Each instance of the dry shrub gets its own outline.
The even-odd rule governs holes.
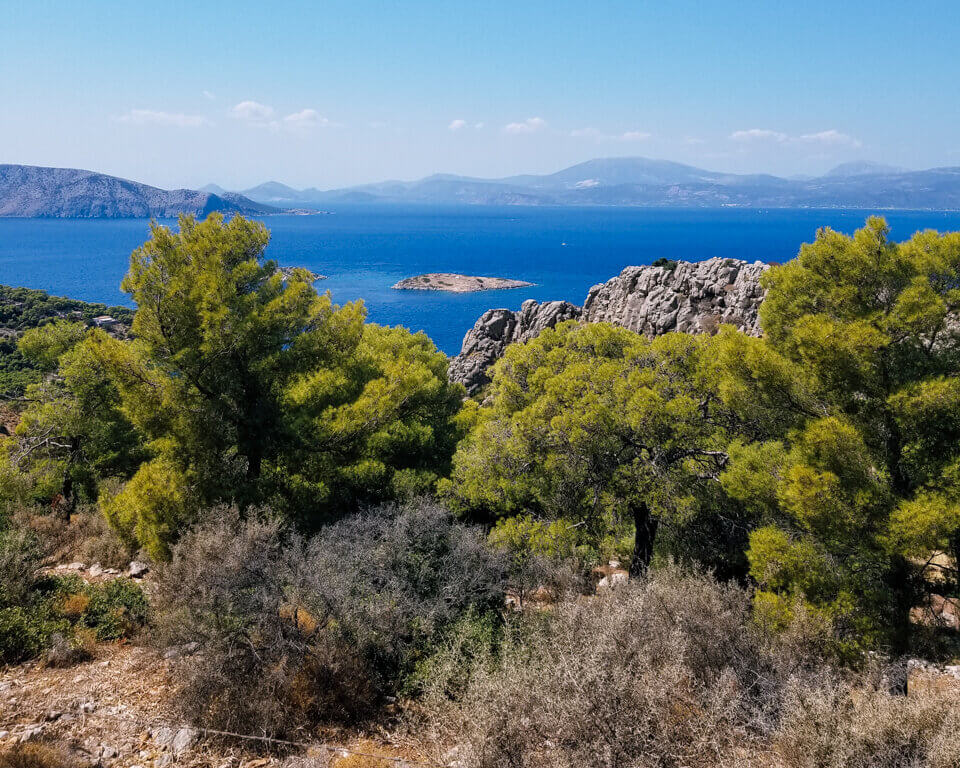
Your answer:
[[[778,754],[785,768],[955,768],[960,765],[960,692],[923,693],[918,696],[892,696],[883,688],[841,683],[821,683],[820,685],[798,684],[791,687],[786,696],[786,708],[776,740]]]
[[[311,542],[288,532],[268,515],[222,507],[213,510],[202,525],[183,536],[174,549],[171,562],[159,568],[153,603],[157,640],[162,646],[198,641],[202,652],[183,659],[176,667],[178,689],[173,699],[181,714],[196,724],[233,732],[289,736],[314,724],[352,724],[378,713],[420,651],[463,611],[502,599],[501,570],[488,564],[482,534],[454,521],[446,510],[416,502],[405,508],[382,508],[329,527]]]
[[[90,598],[87,594],[81,593],[67,595],[64,600],[61,609],[61,613],[68,618],[72,620],[76,620],[85,613],[90,603]]]
[[[13,519],[17,525],[34,533],[41,544],[43,559],[48,562],[80,561],[87,563],[99,563],[106,568],[124,569],[137,553],[114,532],[98,509],[92,505],[81,506],[67,522],[63,517],[45,509],[36,508],[20,510]]]
[[[39,743],[25,743],[15,745],[5,750],[0,752],[0,768],[76,768],[80,762],[71,757],[66,750],[54,745]]]
[[[567,600],[551,614],[520,620],[508,633],[501,647],[480,655],[474,649],[464,663],[437,664],[443,671],[428,688],[416,727],[424,729],[437,744],[457,745],[457,756],[468,768],[579,768],[583,766],[742,766],[745,754],[761,755],[777,716],[775,704],[783,684],[781,673],[749,619],[749,596],[739,587],[719,584],[708,576],[685,574],[670,565],[637,583],[632,583],[594,599]],[[451,699],[451,670],[467,681]],[[452,654],[461,646],[452,642]]]
[[[35,535],[18,527],[0,531],[0,609],[10,606],[20,606],[26,603],[35,583],[39,560],[39,551]]]
[[[158,570],[154,604],[155,640],[163,646],[198,641],[203,651],[184,660],[174,669],[178,689],[172,698],[183,717],[204,726],[241,733],[285,734],[307,724],[315,700],[303,690],[302,677],[316,672],[308,668],[319,649],[285,611],[291,564],[303,558],[303,543],[294,536],[285,541],[280,523],[252,513],[244,520],[235,508],[219,507],[212,510],[203,525],[183,536],[174,549],[172,560]],[[324,690],[325,696],[350,703],[348,698],[336,691]],[[355,703],[362,705],[360,690]],[[357,681],[358,689],[363,687],[362,678]],[[349,656],[338,661],[346,664]]]

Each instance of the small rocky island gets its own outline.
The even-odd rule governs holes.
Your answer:
[[[421,290],[442,291],[460,293],[519,288],[534,285],[529,282],[504,278],[472,276],[452,273],[430,273],[404,279],[393,285],[392,289],[405,290]]]
[[[282,266],[277,268],[277,270],[282,276],[284,280],[288,280],[293,277],[295,270],[301,270],[307,272],[309,278],[313,281],[324,280],[328,278],[325,275],[319,274],[303,267]]]

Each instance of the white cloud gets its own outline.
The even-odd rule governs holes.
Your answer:
[[[816,144],[824,146],[832,146],[861,147],[860,141],[846,134],[834,129],[794,136],[775,130],[754,128],[746,130],[739,130],[732,133],[729,138],[738,142],[769,141],[795,144],[799,143]]]
[[[464,119],[454,119],[449,123],[448,128],[451,131],[458,131],[466,127],[467,123]]]
[[[216,99],[216,97],[211,91],[207,90],[203,90],[202,95],[208,100],[212,101]]]
[[[539,117],[533,117],[520,122],[509,123],[503,129],[505,133],[515,135],[531,134],[539,131],[546,127],[546,121]]]
[[[570,136],[574,138],[588,138],[598,141],[640,141],[650,138],[651,134],[647,132],[637,131],[628,131],[618,134],[606,134],[593,127],[587,127],[570,131]]]
[[[186,128],[199,127],[212,124],[210,120],[204,116],[140,109],[132,109],[117,118],[119,122],[136,125],[146,125],[150,124]]]
[[[266,123],[272,119],[274,114],[273,108],[251,100],[247,100],[237,104],[229,111],[232,117],[249,122],[260,123]]]
[[[802,141],[827,145],[841,146],[860,147],[862,142],[850,136],[835,129],[831,129],[813,133],[802,135],[798,138]]]
[[[486,123],[482,122],[477,122],[474,126],[475,129],[480,130],[484,128]]]
[[[328,127],[332,125],[331,121],[325,117],[321,116],[316,110],[307,108],[288,115],[283,118],[284,125],[290,128],[298,130],[304,130],[319,127]]]
[[[752,129],[734,131],[729,137],[736,141],[761,141],[772,140],[778,142],[784,142],[789,138],[786,134],[781,132],[767,129],[752,128]]]
[[[593,127],[588,127],[580,129],[575,129],[570,132],[570,136],[576,138],[593,138],[598,139],[602,137],[602,133]]]

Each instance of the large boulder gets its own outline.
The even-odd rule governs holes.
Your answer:
[[[449,368],[450,380],[462,383],[470,394],[474,394],[489,382],[489,369],[502,355],[509,344],[527,342],[545,329],[564,321],[607,322],[650,336],[676,331],[691,333],[713,333],[722,324],[732,324],[753,337],[761,334],[757,311],[764,295],[758,279],[769,266],[761,262],[750,263],[733,259],[714,258],[701,262],[670,262],[662,266],[637,266],[625,268],[617,277],[591,288],[582,308],[565,301],[536,302],[531,300],[524,302],[520,311],[492,309],[483,314],[465,337],[460,354],[452,359]]]
[[[449,378],[464,385],[472,395],[489,381],[488,370],[502,355],[509,344],[521,343],[533,338],[543,330],[565,321],[579,319],[582,311],[580,307],[564,301],[552,301],[541,303],[532,300],[524,301],[519,312],[503,309],[492,309],[483,314],[464,338],[460,354],[452,359],[449,368]]]

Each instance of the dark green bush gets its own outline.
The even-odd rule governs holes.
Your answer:
[[[677,261],[668,259],[664,257],[660,257],[651,263],[651,266],[664,268],[669,271],[673,271],[676,267],[678,263]]]
[[[14,663],[37,657],[48,645],[55,634],[69,635],[71,631],[71,623],[57,614],[49,603],[35,602],[22,606],[14,606],[0,609],[0,663]]]
[[[32,538],[22,531],[8,530],[0,535],[0,570],[4,574],[0,586],[0,663],[14,663],[38,656],[48,648],[56,638],[61,645],[77,645],[85,632],[92,632],[99,641],[116,640],[129,635],[145,622],[147,614],[147,601],[139,585],[127,579],[117,579],[97,584],[88,584],[76,574],[36,576],[36,550]]]
[[[90,585],[84,591],[90,600],[89,604],[81,619],[81,624],[96,631],[97,639],[101,641],[117,640],[132,633],[146,622],[148,610],[147,601],[140,587],[132,580],[120,578],[100,584]]]
[[[15,663],[38,655],[46,645],[47,638],[33,613],[21,607],[9,607],[0,609],[0,663]]]

